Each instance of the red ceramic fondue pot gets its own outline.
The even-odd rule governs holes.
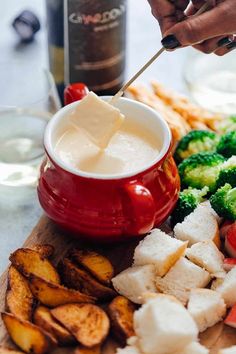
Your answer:
[[[141,103],[125,98],[120,98],[116,105],[127,118],[131,117],[139,122],[152,131],[160,144],[160,149],[156,157],[141,169],[127,173],[123,173],[111,175],[98,175],[74,169],[61,160],[56,154],[54,147],[58,139],[69,125],[68,116],[80,102],[75,102],[63,108],[52,118],[47,127],[45,133],[44,143],[47,156],[41,167],[38,189],[39,200],[47,215],[53,220],[76,237],[85,237],[89,240],[111,242],[128,240],[132,237],[142,235],[150,231],[153,227],[158,226],[165,221],[174,207],[177,200],[180,184],[177,168],[170,152],[171,142],[171,134],[167,124],[158,113]],[[109,100],[109,97],[103,97],[104,100]]]

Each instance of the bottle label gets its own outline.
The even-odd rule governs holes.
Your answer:
[[[67,0],[65,8],[65,33],[66,83],[70,83],[82,81],[93,91],[101,91],[110,89],[121,86],[124,79],[126,35],[126,19],[127,5],[126,0]]]

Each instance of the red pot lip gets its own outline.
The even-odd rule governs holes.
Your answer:
[[[159,122],[162,127],[164,136],[164,140],[163,145],[160,151],[155,160],[151,161],[148,165],[137,171],[132,172],[113,176],[114,175],[103,175],[88,173],[71,168],[58,158],[55,153],[52,145],[51,136],[51,132],[55,127],[58,121],[59,121],[68,113],[74,109],[80,102],[74,102],[64,107],[55,114],[51,119],[46,128],[44,136],[44,145],[45,151],[47,155],[52,162],[54,164],[62,170],[68,173],[81,178],[85,178],[90,179],[107,181],[122,180],[126,180],[131,178],[135,178],[156,168],[162,164],[167,157],[170,152],[171,148],[171,133],[169,127],[164,119],[155,110],[144,104],[127,98],[122,97],[118,100],[134,105],[142,110],[154,115]],[[112,96],[103,96],[102,99],[109,100]]]

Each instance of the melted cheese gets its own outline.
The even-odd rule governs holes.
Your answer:
[[[91,141],[85,133],[83,129],[77,129],[74,127],[69,127],[59,139],[56,144],[55,151],[62,161],[74,169],[92,173],[107,175],[108,174],[129,173],[143,168],[157,157],[159,150],[160,143],[154,134],[142,125],[138,123],[133,119],[127,118],[120,129],[115,134],[111,139],[109,144],[105,150],[102,150]]]

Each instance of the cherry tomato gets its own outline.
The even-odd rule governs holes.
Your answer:
[[[67,105],[73,102],[80,100],[86,96],[88,94],[89,90],[87,86],[85,84],[81,83],[74,83],[67,86],[64,91],[64,104]]]

